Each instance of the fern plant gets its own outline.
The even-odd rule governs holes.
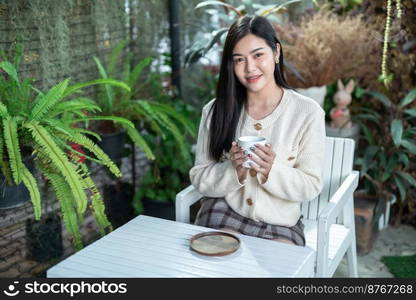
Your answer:
[[[51,185],[60,203],[63,219],[68,232],[73,236],[74,246],[78,249],[82,248],[82,243],[79,228],[87,208],[92,209],[98,228],[103,235],[106,230],[112,230],[111,225],[104,212],[104,205],[101,196],[90,175],[87,167],[79,161],[80,153],[71,147],[71,143],[79,144],[91,153],[91,157],[83,154],[89,159],[106,166],[117,177],[121,176],[120,170],[96,144],[88,137],[97,135],[83,128],[83,124],[92,120],[110,120],[120,124],[129,130],[134,130],[134,124],[128,120],[114,116],[93,116],[102,110],[92,100],[79,95],[80,89],[94,85],[108,85],[120,87],[127,91],[131,90],[125,83],[110,79],[99,79],[69,86],[69,79],[64,80],[54,86],[44,93],[33,87],[30,79],[20,80],[17,71],[20,58],[15,58],[13,62],[6,60],[0,61],[0,163],[1,171],[10,184],[18,184],[23,183],[29,191],[34,210],[35,220],[41,219],[41,196],[39,190],[39,183],[35,177],[22,162],[22,149],[28,149],[34,159],[35,167],[46,180],[46,184]]]
[[[190,134],[194,138],[196,134],[196,128],[193,122],[189,120],[186,116],[177,112],[174,107],[166,102],[153,99],[138,99],[138,95],[143,87],[153,80],[152,76],[147,76],[147,80],[142,80],[141,74],[144,69],[149,66],[151,62],[151,58],[146,58],[140,61],[133,67],[131,63],[132,55],[128,55],[123,62],[121,55],[127,43],[125,40],[116,45],[112,51],[106,67],[103,64],[97,57],[93,58],[97,66],[99,72],[102,79],[115,78],[127,84],[130,89],[116,89],[107,85],[101,87],[101,96],[96,101],[101,109],[101,114],[125,117],[148,128],[165,140],[167,134],[172,135],[180,150],[180,154],[183,158],[190,159],[190,152],[185,139],[186,134]],[[151,160],[155,159],[155,156],[149,145],[138,130],[131,129],[127,129],[127,133],[131,139],[145,154]],[[117,68],[117,62],[122,61],[123,69]]]

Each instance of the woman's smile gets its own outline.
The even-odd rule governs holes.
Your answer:
[[[247,82],[250,84],[256,83],[262,76],[261,73],[260,75],[250,76],[251,77],[246,77]]]

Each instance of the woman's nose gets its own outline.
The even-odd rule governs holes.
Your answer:
[[[246,73],[249,73],[255,70],[256,66],[255,68],[255,61],[250,58],[249,57],[246,61],[245,70]]]

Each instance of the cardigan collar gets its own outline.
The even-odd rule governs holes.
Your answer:
[[[244,127],[245,127],[251,130],[253,129],[257,130],[261,130],[266,128],[272,125],[279,117],[285,109],[286,108],[289,101],[290,96],[289,94],[291,91],[287,89],[283,88],[282,87],[283,93],[282,98],[279,104],[278,105],[270,114],[263,118],[259,120],[257,120],[251,117],[246,111],[244,107],[243,106],[243,111],[242,115],[244,116]]]

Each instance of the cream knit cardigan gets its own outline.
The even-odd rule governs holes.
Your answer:
[[[276,156],[267,180],[263,185],[260,173],[253,177],[247,172],[247,179],[241,184],[238,179],[236,171],[232,165],[228,153],[224,153],[225,160],[221,162],[216,162],[209,158],[208,149],[209,130],[211,115],[207,116],[215,100],[210,101],[203,109],[199,130],[194,167],[190,171],[190,178],[193,186],[202,194],[207,197],[224,197],[231,208],[239,214],[257,221],[261,221],[271,224],[285,226],[294,226],[300,217],[300,202],[313,200],[322,191],[322,171],[325,142],[325,128],[324,111],[315,101],[292,90],[285,89],[280,103],[272,113],[260,120],[253,119],[243,110],[236,130],[235,141],[239,136],[252,135],[265,137],[271,144]],[[262,129],[256,130],[254,124],[261,123]]]

